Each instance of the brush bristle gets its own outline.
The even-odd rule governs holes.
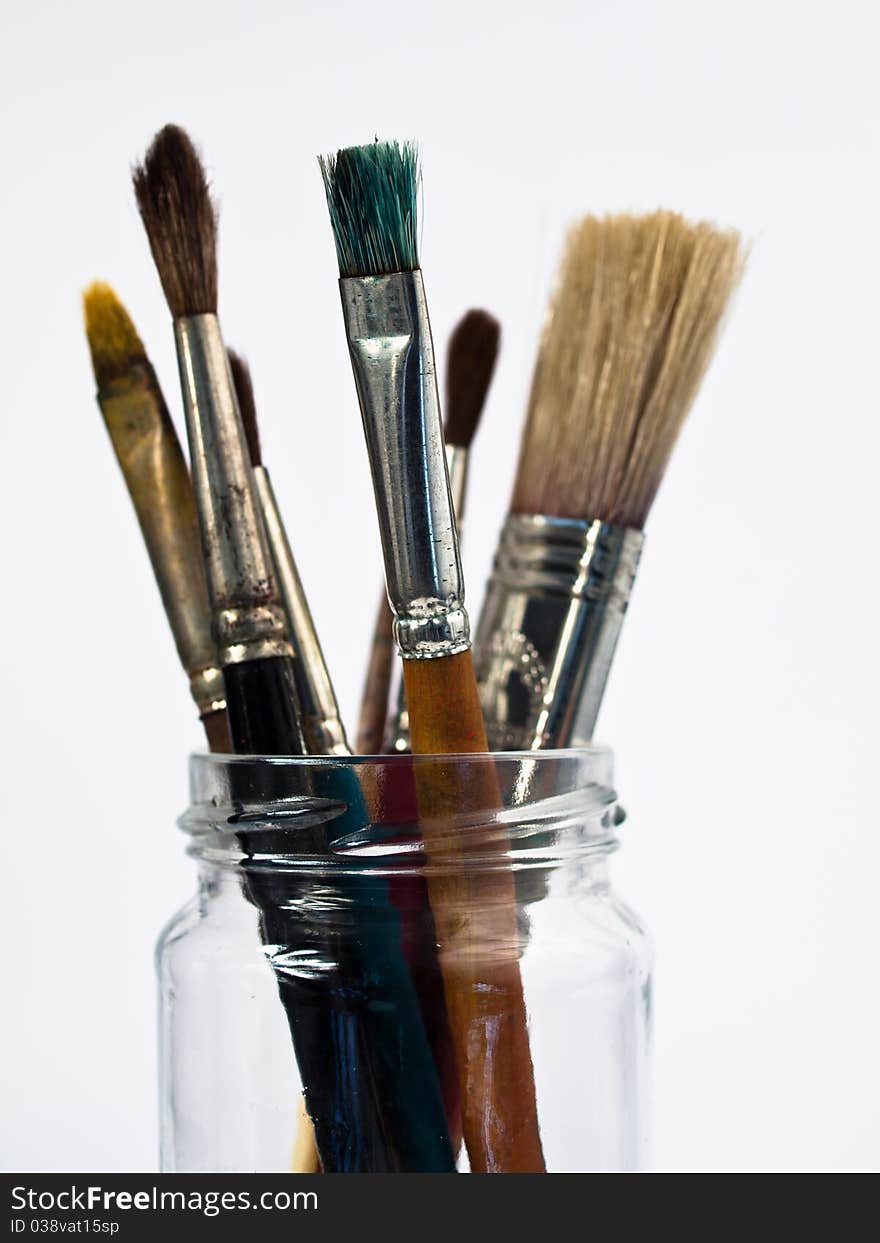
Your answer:
[[[376,142],[372,144],[340,150],[333,156],[319,157],[337,253],[341,277],[381,275],[418,268],[417,222],[417,195],[419,180],[418,152],[413,142]]]
[[[693,225],[674,212],[659,212],[646,216],[587,217],[571,230],[535,367],[512,504],[513,512],[602,520],[641,529],[663,478],[670,456],[711,357],[722,317],[743,269],[744,253],[738,234],[703,223]]]
[[[127,375],[135,365],[145,363],[147,359],[146,351],[132,321],[123,305],[110,285],[102,282],[94,282],[83,292],[83,308],[86,332],[94,374],[99,391],[108,384]]]
[[[249,367],[243,357],[230,349],[228,355],[231,373],[248,447],[252,467],[260,466],[262,462],[257,416],[252,379]]]
[[[169,309],[175,318],[206,313],[217,313],[216,212],[200,157],[188,134],[179,127],[168,124],[156,135],[142,163],[133,169],[133,181],[137,202]]]
[[[500,323],[485,310],[474,309],[467,312],[456,326],[450,339],[447,356],[445,441],[449,445],[465,448],[470,446],[479,423],[496,364],[500,339]]]

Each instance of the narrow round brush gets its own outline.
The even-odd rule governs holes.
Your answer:
[[[592,737],[641,552],[644,525],[712,353],[724,313],[744,263],[739,236],[662,211],[645,216],[585,217],[570,233],[536,363],[510,513],[503,530],[477,633],[477,665],[490,740],[495,751],[584,744]]]
[[[186,132],[173,125],[160,131],[133,176],[136,197],[165,296],[173,318],[195,493],[215,637],[224,673],[231,732],[236,750],[246,753],[302,754],[303,740],[296,705],[291,648],[259,510],[239,412],[217,315],[216,214],[201,161]]]
[[[242,357],[230,350],[229,361],[254,477],[257,498],[283,606],[294,655],[293,671],[306,750],[311,754],[350,754],[336,696],[306,596],[285,529],[268,471],[263,462],[252,381],[249,368]]]
[[[174,325],[197,509],[217,646],[221,654],[233,742],[238,752],[282,755],[303,754],[304,744],[297,710],[292,650],[260,513],[243,428],[217,314],[216,216],[202,163],[187,133],[175,126],[166,126],[156,137],[133,177],[136,197]],[[262,936],[271,960],[272,946],[280,955],[276,978],[287,1018],[324,1170],[331,1172],[394,1170],[393,1154],[388,1153],[380,1110],[364,1070],[359,998],[349,990],[329,912],[314,902],[311,882],[269,870],[249,869],[244,887],[260,914]],[[329,852],[325,827],[304,830],[297,849],[320,854]],[[288,952],[321,962],[326,968],[311,978],[288,970]],[[246,853],[254,853],[243,836]]]
[[[379,143],[345,150],[320,161],[339,263],[343,313],[371,467],[395,637],[403,661],[413,752],[424,754],[485,753],[487,744],[474,671],[453,507],[446,465],[429,321],[416,244],[418,163],[412,144]],[[519,964],[512,873],[500,863],[476,880],[468,868],[466,847],[449,833],[450,820],[461,812],[493,811],[501,805],[497,774],[490,762],[414,765],[423,833],[432,862],[428,881],[461,1089],[464,1135],[473,1171],[522,1172],[544,1170]]]
[[[455,327],[449,341],[446,370],[446,408],[444,436],[447,467],[459,542],[462,538],[466,498],[470,449],[480,422],[497,359],[500,337],[500,324],[485,310],[472,309],[465,314]],[[405,692],[399,664],[390,675],[390,685],[386,690],[387,716],[382,739],[382,749],[388,753],[408,753],[411,744]],[[387,602],[383,597],[374,633],[373,652],[381,642],[380,635],[387,634],[389,646],[394,640],[391,631],[392,621]]]
[[[109,285],[96,281],[85,291],[83,301],[86,333],[97,387],[97,399],[141,529],[182,666],[189,676],[191,688],[211,751],[231,752],[222,675],[216,656],[194,496],[188,468],[152,365],[127,311]]]

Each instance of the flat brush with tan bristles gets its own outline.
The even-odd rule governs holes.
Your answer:
[[[739,236],[704,223],[691,224],[676,213],[661,211],[645,216],[587,217],[571,229],[535,368],[510,512],[501,536],[474,647],[488,734],[494,751],[582,745],[591,740],[641,553],[644,526],[676,442],[713,353],[718,331],[745,260]]]
[[[83,295],[85,326],[97,387],[97,399],[142,532],[182,666],[189,676],[191,689],[211,751],[231,752],[222,673],[218,665],[211,629],[211,617],[192,485],[185,459],[152,365],[127,311],[109,285],[95,281]]]

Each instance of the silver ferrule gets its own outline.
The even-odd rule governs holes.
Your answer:
[[[509,515],[504,525],[477,632],[475,660],[491,750],[499,751],[584,745],[591,739],[632,588],[644,539],[642,532],[597,521],[566,520],[542,516]]]
[[[402,657],[410,659],[427,659],[448,656],[469,649],[470,639],[452,498],[447,470],[430,327],[421,274],[418,270],[375,277],[342,278],[340,285],[344,318],[367,444],[380,527],[388,597],[395,619],[395,638]]]
[[[175,337],[190,452],[191,469],[200,527],[214,631],[221,665],[292,654],[253,483],[253,477],[227,357],[216,314],[203,314],[175,320]]]
[[[254,468],[254,482],[274,566],[276,579],[287,618],[289,635],[294,654],[294,673],[302,728],[308,754],[320,755],[346,755],[350,753],[335,694],[306,597],[268,473],[262,465]]]
[[[397,663],[392,672],[389,695],[389,713],[385,728],[383,751],[396,754],[408,754],[411,749],[411,739],[407,706],[401,666]],[[468,447],[446,444],[445,449],[448,473],[459,542],[461,544],[464,509],[466,497],[469,453]]]

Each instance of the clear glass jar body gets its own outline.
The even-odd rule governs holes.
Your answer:
[[[314,1114],[322,1108],[314,1080],[327,1077],[302,1057],[308,1041],[336,1040],[351,1011],[309,1028],[315,1005],[337,1004],[340,977],[351,983],[352,964],[381,953],[382,971],[358,975],[356,1013],[341,1044],[386,1039],[389,1006],[383,989],[391,971],[395,999],[414,985],[415,1013],[394,1026],[395,1054],[409,1076],[424,1075],[424,1066],[407,1051],[427,1032],[457,1169],[470,1170],[467,1146],[460,1143],[460,1092],[481,1093],[480,1079],[462,1085],[446,1024],[449,981],[463,962],[472,994],[491,993],[499,963],[513,964],[522,985],[541,1147],[548,1172],[631,1171],[646,1167],[651,950],[645,930],[611,888],[607,869],[623,816],[612,786],[612,754],[598,748],[488,757],[391,757],[380,759],[265,759],[194,756],[191,761],[191,806],[181,821],[198,867],[198,893],[166,926],[159,943],[161,1166],[165,1172],[281,1172],[305,1168],[292,1155],[303,1148],[303,1091]],[[492,812],[459,806],[441,824],[421,822],[412,788],[456,784],[476,766],[491,767],[500,801]],[[430,908],[449,873],[461,878],[455,948],[444,947]],[[496,1017],[483,1010],[468,1040],[491,1048]],[[345,1138],[335,1168],[394,1169],[360,1153],[360,1165],[347,1165],[352,1144]],[[398,1090],[376,1080],[378,1108]],[[361,1085],[356,1076],[352,1090],[360,1108]],[[334,1114],[334,1143],[342,1126]]]

